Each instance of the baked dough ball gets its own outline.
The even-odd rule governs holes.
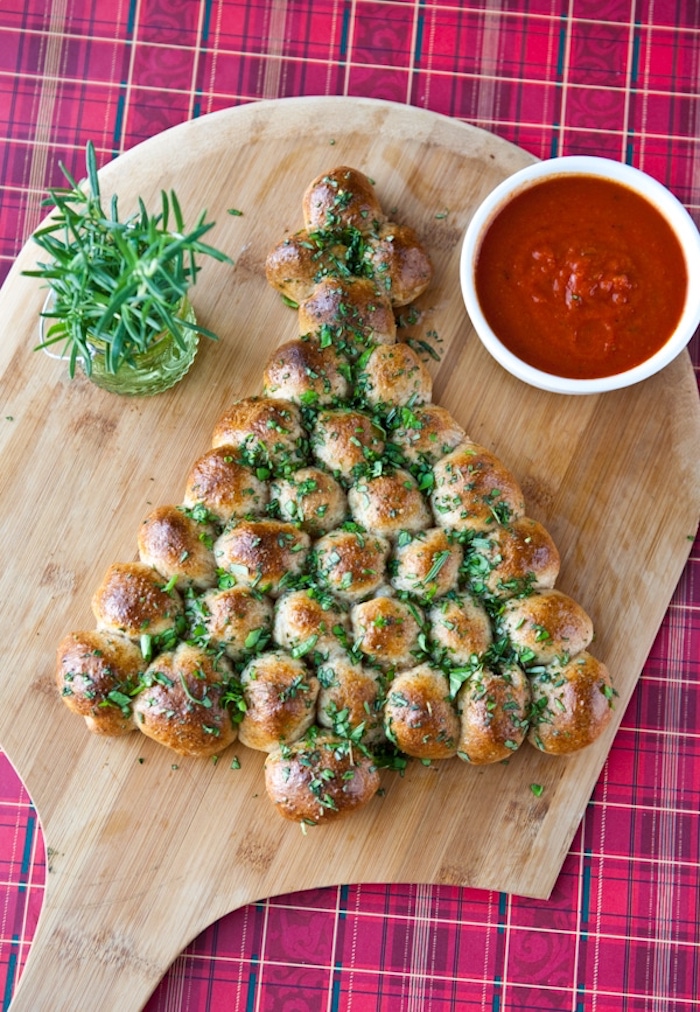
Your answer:
[[[399,539],[394,550],[394,565],[391,583],[396,589],[431,600],[444,595],[457,588],[463,554],[461,546],[457,543],[451,541],[443,528],[431,528],[415,533],[412,537],[404,536]]]
[[[458,754],[462,759],[476,765],[488,764],[506,759],[521,746],[526,737],[531,699],[530,684],[524,672],[515,665],[511,665],[498,672],[486,668],[476,671],[473,676],[464,683],[457,696],[457,708],[461,715]]]
[[[349,389],[348,374],[348,365],[333,345],[322,347],[315,341],[298,339],[287,342],[276,349],[269,358],[263,374],[263,392],[266,397],[285,399],[300,404],[327,405],[339,399],[347,399]]]
[[[273,604],[269,598],[244,586],[236,586],[229,588],[208,590],[199,599],[197,606],[198,618],[211,645],[223,648],[228,657],[235,661],[239,661],[263,646],[271,636],[273,621]]]
[[[430,401],[432,397],[432,378],[427,368],[413,349],[404,342],[400,341],[392,345],[378,345],[371,353],[367,361],[357,375],[357,388],[368,403],[374,406],[387,405],[419,405]]]
[[[309,535],[292,524],[271,520],[240,520],[223,532],[214,544],[214,555],[218,566],[233,576],[238,584],[275,596],[282,592],[287,581],[303,571],[310,544]]]
[[[404,410],[398,414],[398,424],[391,434],[391,441],[399,446],[406,460],[413,465],[433,465],[440,459],[467,439],[465,431],[446,409],[436,404],[427,404]]]
[[[381,474],[374,477],[360,477],[348,491],[348,504],[353,519],[368,530],[387,537],[395,536],[401,531],[419,531],[428,527],[432,521],[431,513],[415,479],[406,471],[397,468],[393,473]]]
[[[359,650],[383,670],[399,670],[415,666],[417,657],[420,652],[419,639],[423,624],[423,615],[417,607],[397,599],[385,597],[376,597],[358,604],[352,608],[351,617],[354,649]]]
[[[311,596],[306,589],[287,593],[278,599],[275,606],[274,637],[277,644],[297,657],[321,655],[327,657],[330,652],[338,649],[345,640],[349,625],[347,614],[327,598],[321,599],[317,596]]]
[[[362,232],[372,232],[386,217],[383,213],[372,183],[368,177],[357,169],[341,166],[314,178],[303,194],[302,205],[305,226],[307,230],[338,231],[345,229],[356,229]]]
[[[239,448],[245,456],[255,457],[256,462],[266,462],[278,468],[306,462],[305,434],[298,406],[281,398],[251,397],[237,401],[221,416],[214,429],[212,444],[214,448],[225,445]]]
[[[435,485],[431,497],[434,515],[438,526],[460,530],[488,531],[498,523],[507,523],[524,515],[525,511],[523,494],[516,479],[493,453],[472,441],[466,441],[436,463],[434,470]]]
[[[358,277],[339,278],[328,276],[320,280],[309,297],[300,303],[298,311],[299,333],[311,335],[320,341],[332,341],[333,345],[354,360],[370,346],[381,344],[394,344],[396,340],[396,322],[390,300],[371,279]]]
[[[217,580],[217,568],[212,548],[215,532],[214,528],[207,520],[200,522],[193,515],[174,505],[158,506],[149,513],[140,526],[137,539],[140,561],[157,570],[166,581],[175,580],[177,588],[182,590],[193,587],[201,590],[215,585]]]
[[[377,229],[367,250],[367,258],[371,266],[374,278],[379,285],[383,286],[395,307],[403,306],[412,302],[427,289],[432,279],[433,271],[430,259],[416,232],[409,226],[386,222]]]
[[[367,414],[349,409],[336,409],[319,412],[310,439],[311,450],[314,457],[334,474],[348,481],[359,471],[383,455],[385,444],[381,430],[375,425]]]
[[[175,588],[164,589],[165,579],[151,567],[141,562],[112,563],[92,599],[92,609],[99,629],[114,632],[120,632],[137,641],[144,635],[155,637],[163,636],[174,632],[183,614],[182,598]]]
[[[381,781],[373,760],[347,742],[329,734],[321,733],[270,753],[266,758],[264,772],[267,793],[279,814],[289,820],[306,824],[326,823],[356,811],[365,805],[377,792]]]
[[[492,597],[503,598],[521,595],[535,589],[553,589],[559,574],[560,564],[559,553],[549,533],[539,522],[527,517],[522,517],[506,525],[500,526],[472,543],[473,563],[480,562],[473,568],[472,585],[478,593],[486,592]]]
[[[296,470],[289,478],[274,480],[270,486],[271,501],[277,505],[281,519],[288,522],[297,523],[312,536],[317,536],[338,527],[347,516],[348,510],[345,492],[340,484],[325,470],[315,467],[307,467]]]
[[[265,271],[268,283],[290,301],[297,304],[311,296],[317,283],[327,274],[347,273],[346,258],[348,249],[341,242],[317,232],[311,232],[304,229],[287,237],[276,245],[266,256]]]
[[[88,630],[68,633],[58,646],[55,674],[56,685],[65,705],[73,712],[83,717],[89,730],[99,735],[118,736],[136,730],[131,711],[131,696],[146,665],[140,649],[129,639],[122,634]]]
[[[302,736],[314,722],[319,685],[317,678],[308,671],[304,663],[281,650],[266,652],[251,660],[242,671],[241,680],[246,709],[239,727],[239,740],[249,748],[270,752],[282,743],[289,744]]]
[[[503,629],[518,652],[526,667],[531,664],[550,664],[557,660],[572,657],[589,646],[593,638],[593,627],[591,619],[581,606],[569,596],[555,589],[537,591],[525,598],[510,599],[505,603],[500,620]]]
[[[314,551],[318,576],[334,594],[344,601],[354,603],[363,600],[376,592],[384,584],[386,563],[391,546],[383,536],[357,531],[347,531],[341,529],[327,533],[315,543]]]
[[[583,651],[564,663],[556,662],[531,677],[533,701],[531,725],[528,738],[531,744],[543,751],[553,754],[567,754],[585,747],[598,738],[611,720],[614,692],[610,675],[605,665],[587,652]]]
[[[427,615],[430,631],[430,638],[439,656],[444,656],[449,663],[458,666],[464,666],[479,658],[490,646],[493,639],[490,619],[483,605],[468,595],[464,594],[446,598],[432,606]]]
[[[225,701],[228,680],[232,672],[228,661],[224,658],[215,659],[208,652],[182,641],[174,651],[161,653],[149,666],[143,676],[145,687],[135,699],[133,709],[136,726],[148,737],[184,756],[204,757],[219,753],[236,739],[237,730]]]
[[[399,673],[390,685],[385,706],[385,729],[387,737],[397,745],[399,749],[408,755],[422,759],[446,759],[455,755],[460,734],[460,722],[455,708],[449,698],[449,686],[446,676],[439,670],[425,663]]]
[[[269,496],[269,487],[267,482],[259,478],[253,469],[239,462],[237,446],[222,444],[206,452],[196,460],[187,479],[183,503],[185,507],[190,508],[201,505],[222,524],[228,523],[233,517],[264,515]]]
[[[326,661],[318,665],[316,673],[320,683],[320,688],[317,704],[317,723],[324,728],[332,729],[348,738],[357,728],[362,728],[361,740],[368,745],[376,745],[385,740],[382,711],[383,693],[379,673],[353,660],[345,651],[336,651],[330,655]]]

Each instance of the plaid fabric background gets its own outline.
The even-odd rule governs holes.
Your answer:
[[[487,128],[540,156],[589,152],[631,162],[665,183],[700,221],[700,4],[695,0],[376,0],[52,0],[3,0],[0,4],[0,274],[2,278],[42,214],[40,204],[47,185],[60,182],[59,159],[81,175],[85,141],[93,139],[101,163],[171,125],[232,105],[280,96],[334,94],[377,97],[424,107]],[[148,1004],[149,1012],[180,1010],[411,1012],[457,1010],[590,1012],[675,1012],[699,1007],[700,955],[700,546],[697,542],[550,901],[536,902],[488,892],[427,885],[342,887],[281,897],[235,911],[205,931],[176,962]],[[34,808],[5,757],[0,754],[0,997],[7,1008],[30,944],[41,906],[45,872],[43,843]],[[696,369],[700,358],[697,336],[690,346]]]

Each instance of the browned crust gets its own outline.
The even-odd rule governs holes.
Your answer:
[[[255,750],[271,751],[283,743],[290,744],[302,736],[314,722],[316,701],[319,690],[319,680],[310,673],[302,661],[298,660],[281,650],[265,652],[250,661],[241,674],[246,710],[239,728],[239,739],[245,745]]]
[[[266,482],[259,479],[251,468],[244,465],[237,460],[237,446],[223,444],[209,450],[196,460],[187,479],[183,503],[190,508],[200,503],[221,522],[226,523],[234,516],[258,515],[264,512],[269,496],[269,488]]]
[[[363,371],[358,374],[357,382],[362,388],[366,400],[372,405],[420,405],[430,401],[432,397],[432,378],[429,371],[413,348],[402,340],[392,345],[378,345],[370,355]]]
[[[428,288],[433,276],[433,269],[430,257],[414,229],[407,225],[402,225],[392,222],[388,222],[380,226],[372,245],[372,252],[370,258],[377,281],[384,285],[393,305],[397,307],[407,305],[419,297]]]
[[[476,765],[488,764],[509,758],[522,744],[527,734],[531,694],[529,682],[524,673],[514,665],[500,672],[485,669],[478,671],[465,684],[457,695],[457,705],[461,713],[461,730],[457,754],[466,761]]]
[[[317,230],[336,231],[352,227],[362,232],[372,232],[385,217],[371,181],[365,174],[351,167],[340,166],[316,177],[308,186],[302,197],[303,216],[306,229],[310,231]]]
[[[175,651],[162,653],[147,669],[144,678],[150,682],[135,699],[133,710],[135,723],[141,732],[183,756],[206,757],[220,752],[235,740],[237,731],[222,697],[225,688],[224,681],[232,673],[226,659],[215,660],[205,651],[182,642]]]
[[[342,367],[344,361],[333,346],[321,347],[318,343],[307,340],[297,339],[285,343],[277,348],[270,357],[263,373],[263,393],[269,397],[287,399],[298,404],[311,395],[317,404],[331,404],[334,400],[347,398],[349,388],[346,373]]]
[[[415,655],[418,651],[419,637],[422,626],[422,616],[420,609],[394,598],[376,597],[353,607],[351,614],[354,646],[383,669],[401,669],[415,666]]]
[[[265,781],[267,793],[280,815],[292,821],[314,824],[330,822],[356,811],[365,805],[376,793],[380,785],[380,778],[373,761],[356,749],[349,749],[346,742],[341,742],[329,735],[319,734],[310,743],[305,740],[295,743],[289,749],[276,750],[268,755],[265,764]]]
[[[358,479],[348,492],[348,504],[353,518],[368,530],[389,538],[401,531],[420,531],[432,522],[430,511],[416,481],[409,472],[397,468],[393,473]]]
[[[533,714],[528,740],[537,748],[550,754],[561,755],[572,753],[590,745],[601,735],[612,719],[614,692],[609,671],[605,665],[585,650],[564,664],[557,664],[532,678]]]
[[[454,706],[449,698],[449,685],[443,673],[427,664],[423,664],[398,674],[389,687],[385,709],[385,728],[387,737],[395,742],[401,751],[416,758],[434,760],[450,758],[456,754],[460,733],[459,719]]]
[[[517,650],[531,652],[530,663],[539,664],[548,664],[558,659],[572,657],[589,646],[593,637],[593,622],[579,603],[560,591],[552,589],[535,592],[526,598],[511,599],[505,603],[501,621],[504,629]]]
[[[333,592],[342,600],[353,602],[359,601],[373,593],[384,583],[385,568],[390,548],[389,542],[383,536],[341,530],[331,532],[317,541],[315,545],[315,553],[319,575]]]
[[[309,297],[300,303],[298,313],[299,333],[317,335],[324,326],[330,328],[334,344],[339,344],[353,358],[371,344],[393,344],[396,340],[396,322],[390,300],[371,279],[355,277],[343,279],[328,276],[321,279]]]
[[[70,632],[62,640],[57,649],[55,681],[64,703],[71,711],[90,720],[90,727],[95,733],[116,736],[132,731],[136,728],[130,714],[125,714],[118,700],[136,686],[139,676],[146,666],[140,649],[129,639],[118,633],[101,632],[94,630]]]
[[[286,574],[297,574],[303,569],[310,544],[309,535],[292,524],[271,520],[241,520],[221,535],[214,544],[214,553],[218,566],[231,573],[239,584],[270,593],[273,597],[281,592]]]
[[[117,632],[122,632],[131,638],[139,639],[142,634],[157,635],[172,630],[183,611],[182,600],[176,589],[164,590],[164,578],[151,567],[140,562],[129,562],[112,564],[92,598],[92,608],[99,627]]]
[[[141,561],[155,569],[168,581],[171,577],[177,577],[177,586],[181,589],[193,586],[201,590],[216,584],[216,564],[211,547],[213,542],[214,529],[210,523],[200,523],[174,505],[158,506],[148,514],[139,528],[137,542]]]
[[[435,464],[435,488],[431,497],[436,520],[439,525],[448,528],[487,531],[495,527],[502,519],[513,520],[525,514],[524,496],[518,482],[512,474],[495,455],[485,448],[471,441],[466,441]]]

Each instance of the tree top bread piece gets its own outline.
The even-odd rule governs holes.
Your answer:
[[[269,798],[282,817],[306,824],[324,824],[364,807],[379,791],[382,767],[402,768],[411,757],[428,763],[459,759],[474,766],[508,760],[526,742],[547,754],[565,755],[592,744],[609,723],[614,692],[606,666],[588,653],[594,625],[582,606],[557,588],[560,556],[548,531],[528,514],[520,484],[490,449],[475,443],[446,409],[433,403],[432,373],[398,329],[394,310],[422,296],[433,275],[429,257],[412,227],[389,220],[367,175],[343,165],[312,180],[302,200],[303,228],[277,243],[266,260],[267,281],[296,306],[295,335],[281,335],[261,377],[260,389],[229,406],[216,423],[210,441],[185,478],[182,504],[157,506],[143,519],[136,538],[140,561],[111,565],[92,599],[97,629],[67,634],[57,649],[56,684],[66,705],[96,734],[120,735],[138,730],[183,756],[215,756],[234,741],[267,754],[263,774]]]

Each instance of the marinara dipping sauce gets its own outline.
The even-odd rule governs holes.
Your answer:
[[[625,372],[651,357],[669,339],[682,314],[688,282],[685,260],[679,241],[661,213],[648,201],[624,185],[592,175],[566,174],[534,183],[509,200],[487,228],[479,248],[475,270],[475,289],[484,317],[503,344],[524,362],[542,371],[567,378],[592,379]]]

